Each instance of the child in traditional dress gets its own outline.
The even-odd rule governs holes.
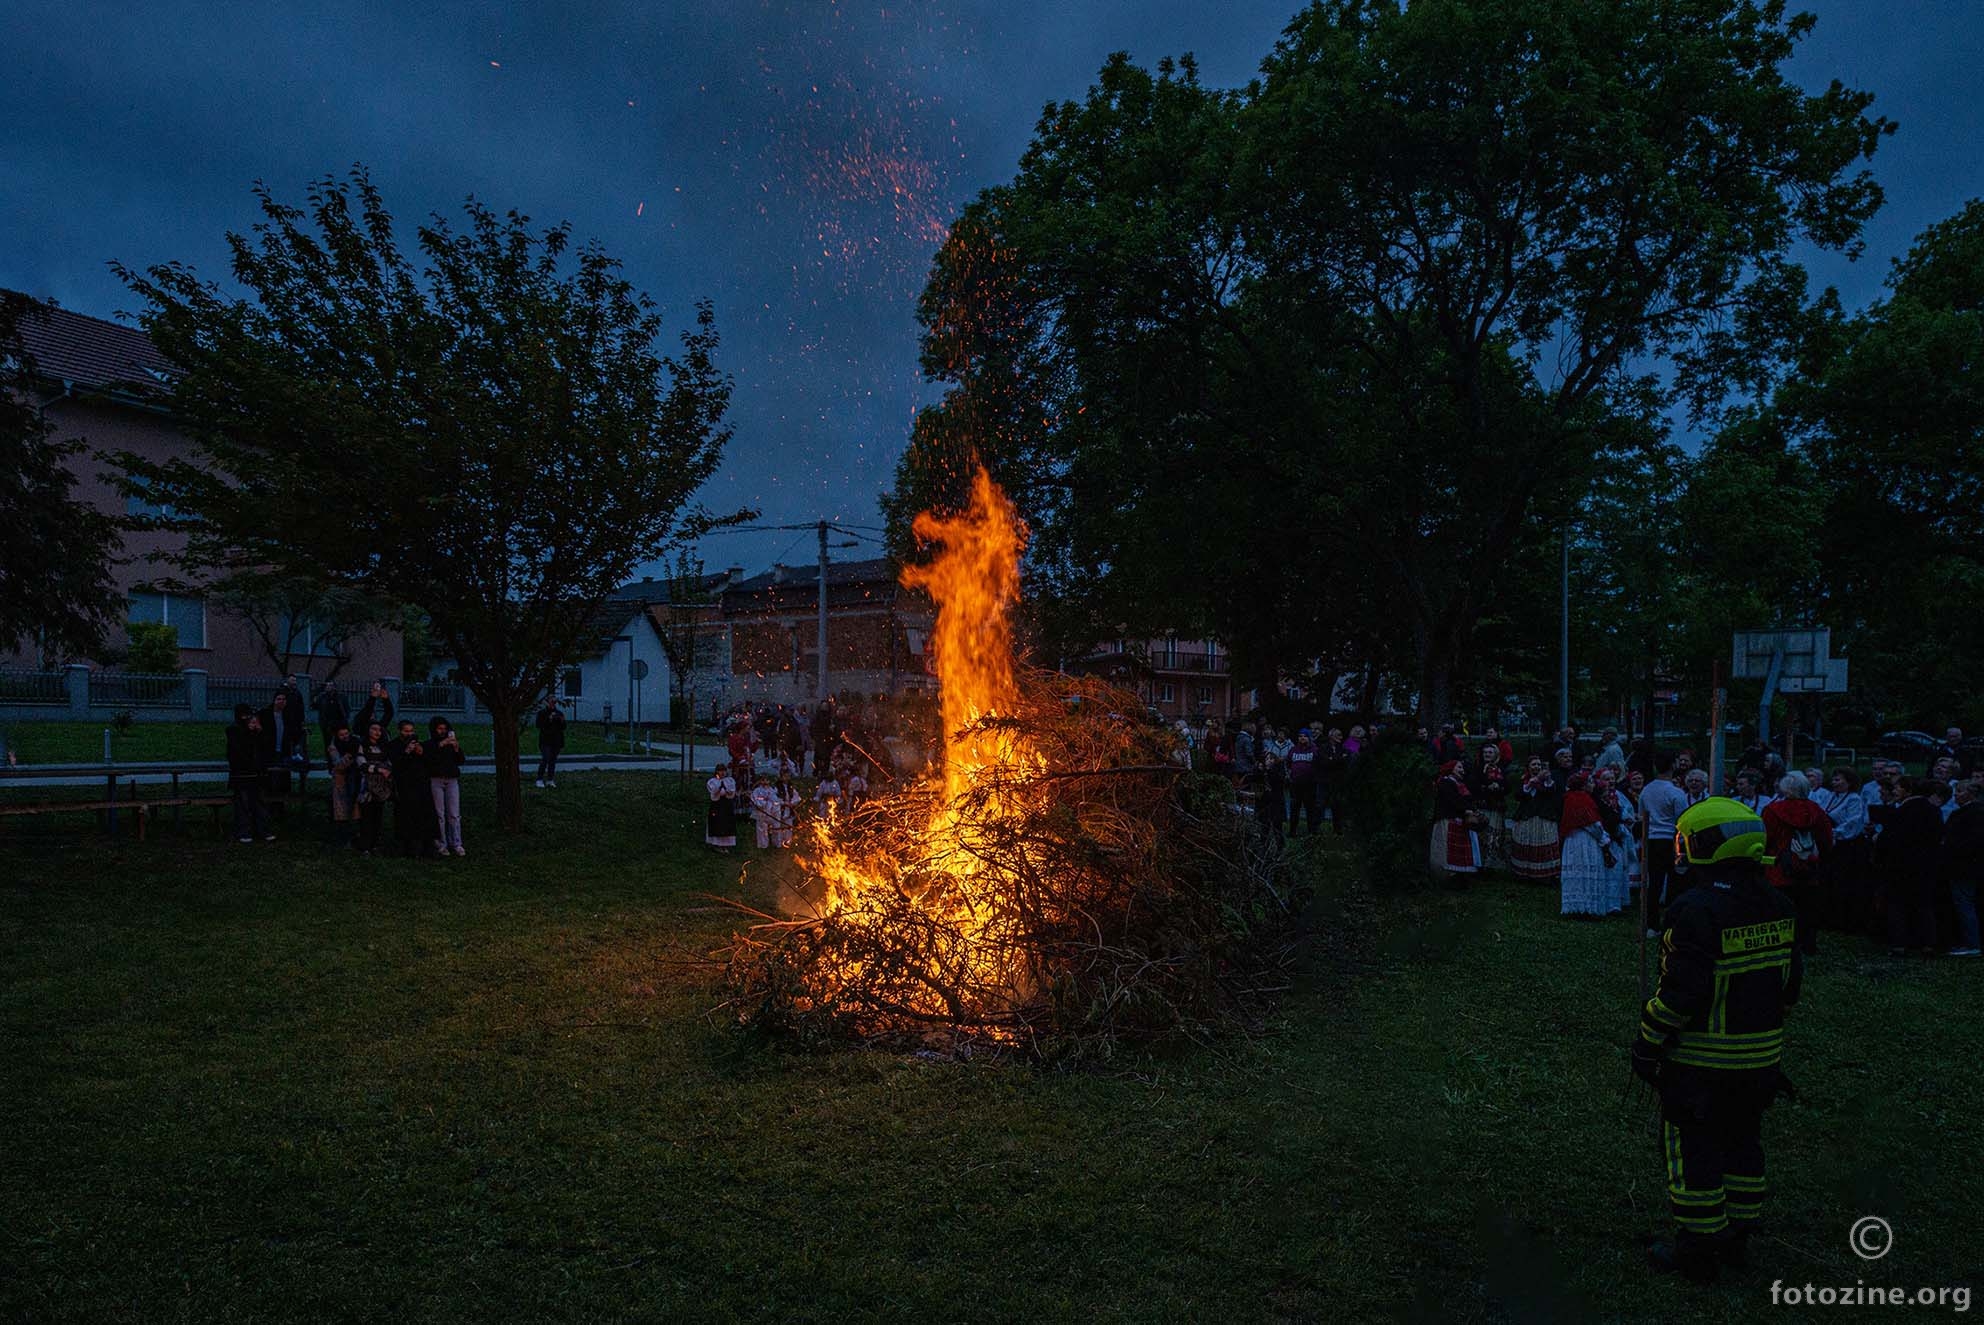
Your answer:
[[[776,826],[779,812],[779,792],[776,784],[769,780],[760,780],[753,788],[749,796],[755,828],[756,843],[759,850],[769,849],[773,844],[772,836]]]
[[[844,784],[842,800],[842,809],[844,814],[852,814],[867,796],[869,788],[868,782],[864,775],[866,763],[857,763],[852,768]]]
[[[727,852],[735,848],[735,800],[737,788],[728,763],[720,763],[706,783],[709,800],[705,843],[714,849]]]
[[[830,766],[827,775],[817,783],[814,794],[814,807],[816,815],[825,818],[832,817],[839,809],[843,793],[843,789],[836,769]]]
[[[772,828],[772,844],[774,848],[787,848],[791,846],[798,817],[798,808],[801,802],[800,794],[789,778],[780,778],[776,784],[775,815]]]

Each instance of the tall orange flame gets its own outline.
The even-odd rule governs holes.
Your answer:
[[[944,732],[941,791],[922,825],[896,844],[901,856],[889,860],[871,849],[857,854],[838,840],[838,826],[831,821],[816,827],[817,858],[808,864],[825,883],[823,911],[848,917],[874,913],[879,896],[913,896],[927,914],[955,930],[963,946],[957,957],[985,976],[1004,969],[1006,945],[993,940],[1002,908],[978,878],[987,849],[982,824],[1004,814],[996,789],[979,784],[993,773],[1035,772],[1041,761],[1025,740],[1008,730],[977,728],[982,719],[1012,715],[1019,697],[1009,613],[1019,593],[1019,561],[1027,533],[1010,501],[982,468],[975,474],[968,508],[953,517],[919,514],[913,527],[918,538],[943,545],[941,553],[927,565],[906,568],[903,585],[927,589],[938,608],[932,643]],[[964,814],[965,798],[976,790],[980,797],[971,816]],[[1011,973],[998,977],[1011,986]]]

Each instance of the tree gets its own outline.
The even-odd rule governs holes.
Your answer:
[[[258,186],[261,217],[251,236],[230,234],[233,278],[251,297],[232,299],[179,263],[119,273],[143,301],[142,323],[176,367],[171,404],[198,453],[163,465],[122,454],[130,479],[177,513],[167,521],[187,534],[181,566],[228,576],[249,572],[409,605],[422,613],[493,721],[500,822],[515,829],[523,820],[517,732],[524,712],[550,685],[559,660],[582,653],[592,615],[635,565],[707,527],[707,516],[684,508],[720,460],[730,384],[714,363],[717,339],[711,307],[701,303],[677,358],[655,354],[662,316],[597,245],[572,246],[567,226],[534,231],[526,217],[467,202],[460,230],[438,216],[416,231],[421,271],[401,249],[383,200],[362,170],[312,186],[306,209],[285,205]]]
[[[1860,163],[1891,125],[1864,114],[1870,98],[1837,85],[1808,96],[1781,72],[1811,22],[1773,1],[1329,0],[1299,13],[1247,90],[1206,90],[1188,60],[1146,71],[1114,57],[1084,100],[1049,106],[1014,179],[979,200],[1022,276],[1032,369],[1055,489],[1038,546],[1059,562],[1058,596],[1093,578],[1095,604],[1126,623],[1183,616],[1219,629],[1240,657],[1278,668],[1342,647],[1406,656],[1428,722],[1445,713],[1537,510],[1575,507],[1608,464],[1629,463],[1677,395],[1704,403],[1740,377],[1743,347],[1801,282],[1785,255],[1795,240],[1850,247],[1881,195]]]
[[[1815,516],[1810,522],[1811,567],[1802,602],[1817,621],[1835,629],[1834,649],[1851,653],[1856,691],[1875,707],[1897,710],[1916,722],[1946,721],[1956,705],[1968,704],[1976,724],[1975,677],[1984,664],[1984,441],[1984,202],[1972,201],[1959,213],[1928,228],[1892,267],[1886,297],[1854,317],[1840,315],[1834,301],[1822,300],[1814,312],[1796,370],[1787,374],[1766,416],[1778,435],[1772,448],[1801,469]]]
[[[301,577],[253,570],[232,572],[208,593],[217,606],[247,623],[263,653],[282,676],[289,676],[315,660],[329,660],[321,682],[334,681],[354,659],[353,643],[369,631],[399,626],[404,616],[377,599],[337,587],[326,588],[319,577]]]
[[[130,622],[127,628],[129,639],[124,661],[126,669],[131,673],[157,675],[174,674],[180,670],[180,652],[176,627],[168,623],[156,622]]]
[[[45,391],[21,331],[28,319],[45,319],[54,306],[0,290],[0,651],[33,645],[45,658],[94,654],[124,605],[111,574],[117,543],[115,521],[74,495],[75,477],[68,462],[84,449],[78,440],[57,438],[41,406]]]
[[[671,669],[672,723],[678,723],[686,730],[694,725],[697,706],[697,672],[716,662],[719,641],[716,629],[705,619],[717,596],[705,573],[703,561],[686,548],[678,552],[667,580],[668,602],[659,607],[660,638]]]

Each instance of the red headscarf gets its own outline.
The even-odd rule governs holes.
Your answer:
[[[1588,778],[1581,772],[1573,775],[1569,781],[1569,789],[1564,799],[1560,828],[1561,835],[1567,837],[1572,833],[1601,820],[1597,803],[1587,790]]]

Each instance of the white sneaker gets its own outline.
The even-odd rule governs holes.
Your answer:
[[[549,780],[545,785],[554,789],[558,786],[555,780]]]
[[[1980,949],[1975,947],[1951,949],[1948,954],[1950,957],[1975,957],[1980,955]]]
[[[535,781],[535,788],[542,789],[546,787],[546,782],[541,779]]]
[[[277,841],[275,834],[271,833],[264,836],[263,841],[266,843],[271,843]]]
[[[239,844],[252,844],[253,840],[252,836],[240,836],[237,840]]]
[[[453,848],[452,854],[457,857],[465,857],[466,853],[465,848],[461,846],[457,846]]]

